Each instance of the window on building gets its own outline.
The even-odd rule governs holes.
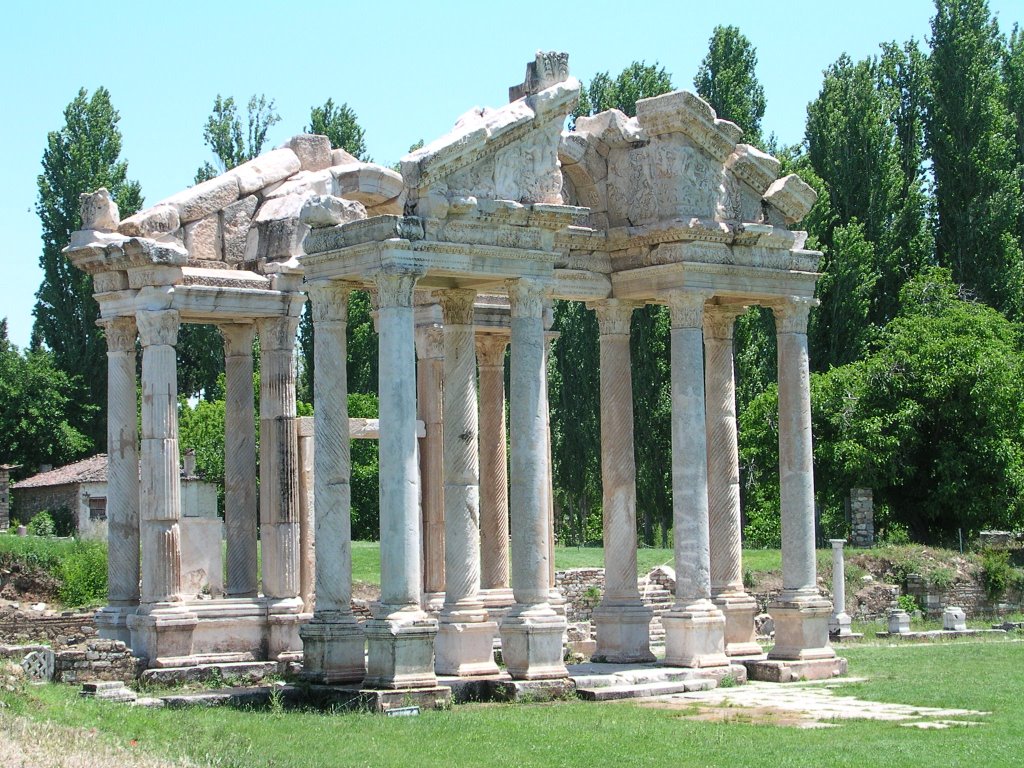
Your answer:
[[[107,501],[105,497],[89,497],[89,504],[90,520],[106,520],[107,517],[106,506]]]

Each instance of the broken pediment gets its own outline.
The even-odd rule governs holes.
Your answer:
[[[557,157],[562,125],[578,99],[581,84],[568,74],[568,54],[539,52],[528,68],[526,82],[509,90],[513,101],[499,108],[474,108],[459,118],[451,132],[404,157],[401,162],[402,177],[409,190],[407,209],[410,214],[431,218],[444,218],[473,207],[478,199],[507,200],[523,204],[561,204],[562,177]]]

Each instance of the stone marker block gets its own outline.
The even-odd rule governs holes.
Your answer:
[[[910,617],[907,612],[900,610],[890,610],[888,618],[888,628],[890,634],[904,634],[910,632]]]
[[[951,606],[945,608],[943,612],[943,629],[947,631],[964,631],[967,629],[966,624],[966,616],[964,610],[959,607]]]

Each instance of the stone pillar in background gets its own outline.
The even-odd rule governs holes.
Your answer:
[[[872,489],[860,488],[850,489],[850,499],[849,497],[852,538],[851,542],[853,546],[866,548],[874,546],[873,505],[873,494]]]
[[[420,420],[424,422],[425,436],[419,440],[423,545],[423,570],[424,590],[428,597],[438,595],[445,591],[445,544],[444,511],[442,398],[444,354],[443,329],[436,322],[416,327],[417,379],[417,402]]]
[[[299,595],[302,600],[304,613],[312,613],[314,609],[315,585],[315,511],[313,483],[315,454],[314,447],[314,417],[298,417],[296,421],[299,474],[299,560],[300,584]]]
[[[180,492],[177,398],[176,344],[179,324],[178,311],[160,308],[137,310],[136,319],[143,349],[142,372],[142,427],[139,507],[141,524],[142,566],[141,606],[139,612],[128,617],[133,652],[147,658],[151,666],[167,665],[166,659],[186,657],[191,654],[191,634],[197,619],[181,605]],[[141,290],[139,298],[143,306],[167,307],[171,297],[166,289],[153,288]]]
[[[443,467],[444,472],[445,596],[436,643],[436,671],[440,674],[467,676],[498,673],[493,656],[493,640],[498,626],[488,619],[480,594],[480,524],[477,379],[474,325],[474,290],[454,290],[442,291],[440,300],[444,326],[444,393],[443,398],[444,434]]]
[[[666,632],[666,663],[691,667],[722,666],[728,664],[724,646],[725,622],[723,614],[711,600],[706,433],[702,327],[703,308],[706,295],[699,292],[677,291],[669,294],[668,301],[671,313],[671,365],[673,516],[677,581],[675,606],[662,619]]]
[[[508,282],[511,314],[510,430],[511,436],[510,505],[512,540],[512,588],[516,602],[500,624],[503,658],[512,677],[518,679],[564,678],[567,674],[562,658],[562,638],[567,622],[550,607],[548,523],[548,457],[545,436],[544,388],[546,379],[544,368],[543,285],[535,281],[520,279]]]
[[[714,602],[723,613],[726,621],[725,638],[727,656],[761,655],[762,650],[756,639],[754,617],[757,612],[757,603],[743,588],[739,471],[733,357],[733,331],[737,310],[708,306],[704,313],[705,380],[709,534],[711,593]]]
[[[775,622],[775,645],[769,653],[769,659],[788,660],[831,659],[836,655],[828,643],[828,620],[832,610],[829,601],[819,596],[816,581],[814,522],[814,501],[807,323],[812,300],[795,298],[774,309],[776,319],[778,354],[780,487],[782,539],[783,590],[768,608]]]
[[[637,577],[636,499],[630,341],[630,325],[634,304],[612,299],[594,305],[600,331],[600,374],[601,444],[603,495],[603,539],[605,543],[605,589],[601,603],[593,612],[597,646],[595,655],[609,662],[649,662],[655,660],[650,648],[650,623],[653,612],[641,602]]]
[[[97,613],[96,619],[99,636],[131,643],[126,617],[137,610],[140,597],[139,461],[136,362],[136,340],[137,330],[135,318],[129,316],[100,321],[105,331],[108,367],[107,428],[107,456],[108,594],[107,606]],[[2,477],[6,484],[6,472]]]
[[[509,339],[506,335],[480,334],[475,338],[479,368],[479,419],[481,547],[481,583],[485,605],[489,607],[493,604],[508,605],[512,600],[509,578],[509,535],[504,373],[504,358]]]
[[[420,603],[422,580],[421,561],[422,551],[416,428],[416,392],[413,296],[417,273],[379,273],[376,280],[378,292],[380,439],[379,444],[381,557],[381,598],[365,628],[368,646],[367,687],[404,688],[436,685],[433,643],[438,623],[424,612]]]
[[[225,342],[225,446],[224,463],[225,485],[225,522],[227,546],[227,578],[226,593],[229,598],[254,598],[258,595],[257,532],[258,513],[256,447],[253,380],[253,346],[255,327],[251,324],[227,324],[220,327]]]
[[[315,374],[314,383],[314,445],[315,586],[315,608],[312,620],[300,628],[304,651],[303,674],[307,679],[325,683],[360,680],[365,676],[364,635],[352,612],[350,448],[347,396],[347,358],[346,333],[349,290],[343,283],[317,284],[310,287],[315,334],[314,339]]]
[[[829,622],[829,633],[839,637],[850,637],[854,634],[851,628],[851,618],[845,609],[845,569],[843,547],[845,543],[845,539],[831,539],[830,543],[832,547],[833,561],[832,575],[833,609]]]
[[[544,434],[547,458],[547,472],[545,485],[547,526],[549,603],[560,616],[566,616],[565,599],[555,585],[556,572],[555,557],[555,530],[553,484],[553,471],[550,420],[550,409],[547,374],[552,345],[561,334],[550,330],[553,323],[553,308],[549,299],[545,299],[542,307],[544,334],[543,382],[541,390],[542,400],[541,408],[544,415]]]

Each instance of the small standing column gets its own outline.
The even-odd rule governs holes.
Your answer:
[[[142,371],[142,422],[140,496],[142,559],[142,605],[138,613],[128,617],[133,651],[147,658],[151,666],[165,666],[169,658],[179,659],[191,655],[191,635],[197,619],[182,606],[181,588],[180,483],[177,406],[176,344],[179,324],[179,312],[169,309],[143,309],[135,314],[143,350]],[[142,290],[139,299],[158,306],[167,306],[170,297],[160,289]]]
[[[832,659],[835,654],[828,641],[828,620],[832,610],[829,601],[819,595],[817,587],[814,536],[814,501],[807,322],[814,300],[794,298],[774,309],[776,321],[778,354],[780,489],[782,540],[783,590],[768,608],[775,622],[775,645],[769,653],[769,659],[786,660]]]
[[[728,664],[724,646],[725,618],[711,600],[707,467],[702,327],[703,305],[707,295],[699,292],[675,291],[668,298],[671,315],[671,368],[673,519],[677,581],[675,606],[663,618],[666,634],[666,663],[691,667],[722,666]]]
[[[730,308],[708,307],[704,314],[706,422],[711,593],[714,602],[724,614],[726,622],[725,637],[727,656],[761,655],[762,650],[756,639],[754,620],[758,603],[744,591],[742,572],[742,554],[739,474],[733,353],[733,330],[738,311]]]
[[[509,341],[508,336],[495,334],[479,334],[476,338],[476,348],[479,366],[479,413],[481,567],[481,584],[485,606],[497,605],[506,606],[513,600],[509,584],[509,535],[504,373],[504,360]]]
[[[650,622],[654,613],[642,603],[638,589],[637,562],[636,501],[630,343],[630,325],[634,304],[612,299],[594,305],[600,332],[600,382],[601,444],[603,495],[603,537],[605,544],[605,591],[601,602],[593,614],[596,629],[597,655],[609,662],[649,662],[655,660],[650,648]]]
[[[442,421],[443,408],[442,404],[444,352],[443,328],[435,323],[416,327],[417,381],[417,402],[420,420],[424,422],[424,437],[419,439],[422,518],[423,523],[423,568],[424,590],[429,600],[445,591],[445,542],[443,460],[443,441],[444,427]]]
[[[379,273],[376,280],[378,291],[380,440],[379,445],[381,554],[381,598],[365,628],[368,646],[367,687],[390,688],[428,687],[436,685],[433,643],[438,623],[424,612],[420,603],[422,582],[421,559],[422,551],[416,428],[416,399],[413,297],[417,274],[411,272]]]
[[[445,596],[435,648],[437,673],[464,676],[497,674],[498,669],[493,657],[493,640],[498,626],[489,620],[480,595],[480,527],[478,433],[478,408],[476,384],[476,362],[473,320],[475,290],[455,290],[444,291],[441,296],[444,325],[444,376],[443,411],[445,420],[443,462],[444,476]]]
[[[224,471],[225,475],[225,522],[227,545],[227,580],[226,593],[229,598],[254,598],[258,595],[257,524],[258,519],[256,444],[254,424],[253,351],[255,328],[252,324],[227,324],[220,327],[225,342],[225,382],[226,386]]]
[[[560,678],[568,675],[562,659],[562,636],[566,628],[565,618],[558,615],[549,604],[549,556],[546,485],[548,472],[543,388],[546,380],[544,368],[543,284],[529,279],[519,279],[508,282],[511,313],[511,341],[510,420],[511,442],[510,507],[512,538],[512,586],[515,603],[500,625],[504,660],[512,677],[516,679]]]
[[[127,616],[136,612],[139,604],[140,543],[139,522],[139,467],[136,374],[136,340],[137,330],[135,318],[129,316],[100,321],[105,330],[108,366],[107,426],[108,460],[107,472],[108,572],[108,603],[97,613],[96,620],[100,636],[130,643]]]
[[[845,543],[845,539],[831,539],[833,561],[832,576],[833,610],[830,618],[829,627],[830,634],[840,637],[853,637],[851,618],[845,609],[845,569],[843,548]]]
[[[346,332],[349,289],[342,283],[317,283],[310,288],[314,326],[314,349],[315,363],[314,396],[316,404],[313,433],[315,544],[315,603],[313,619],[299,629],[304,648],[303,677],[323,683],[361,680],[365,674],[364,635],[352,612],[350,445],[347,399],[347,359]]]

